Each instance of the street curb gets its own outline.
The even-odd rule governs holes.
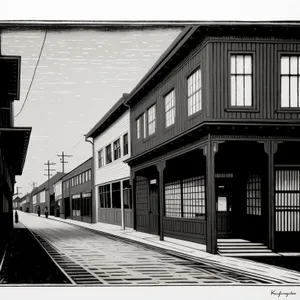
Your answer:
[[[235,284],[238,285],[245,285],[250,286],[265,285],[269,286],[281,284],[279,285],[282,286],[299,285],[299,283],[292,283],[272,277],[273,276],[265,277],[265,276],[235,268],[236,267],[228,267],[214,261],[210,262],[203,258],[200,258],[193,256],[174,250],[165,249],[161,247],[157,246],[150,245],[144,242],[140,241],[133,240],[127,237],[121,237],[112,233],[103,232],[103,231],[83,226],[84,225],[69,223],[63,219],[59,219],[50,215],[49,219],[67,224],[72,226],[76,226],[80,228],[86,229],[90,231],[99,235],[107,237],[115,240],[119,240],[131,244],[137,244],[151,250],[164,254],[166,254],[177,257],[187,260],[198,262],[208,265],[211,263],[215,264],[216,266],[228,271],[233,271],[243,275],[247,275],[258,279],[275,281],[278,283],[271,284],[273,283],[267,284]]]

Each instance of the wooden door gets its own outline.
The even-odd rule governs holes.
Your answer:
[[[232,200],[230,186],[227,182],[217,181],[216,188],[216,200],[217,222],[217,236],[223,238],[221,237],[226,238],[231,236],[232,234]]]
[[[158,189],[158,185],[156,184],[152,184],[150,185],[149,204],[149,225],[150,233],[157,234],[159,234],[159,206]]]
[[[65,201],[65,218],[71,217],[70,216],[70,199],[69,197],[64,199]]]

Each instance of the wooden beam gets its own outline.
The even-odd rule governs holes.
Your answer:
[[[164,239],[163,225],[164,209],[164,202],[165,204],[164,195],[164,172],[166,165],[166,161],[161,161],[157,164],[157,168],[159,175],[159,202],[160,212],[159,216],[160,216],[159,228],[160,236],[160,240],[163,241]]]
[[[207,252],[214,254],[218,253],[217,252],[217,239],[216,216],[216,205],[215,182],[215,154],[218,150],[217,144],[211,140],[211,136],[209,133],[207,144],[204,146],[203,153],[206,157],[206,198],[207,196],[206,203],[207,207],[206,208],[207,214],[206,212],[207,220],[207,234],[206,238]]]

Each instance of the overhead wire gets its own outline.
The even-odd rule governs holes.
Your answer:
[[[41,49],[39,55],[34,71],[31,82],[30,83],[27,93],[25,97],[25,99],[21,108],[18,114],[14,116],[14,118],[18,117],[21,113],[23,109],[24,108],[28,98],[32,85],[33,84],[36,73],[40,60],[43,50],[46,40],[47,35],[47,31],[46,29],[45,33]]]

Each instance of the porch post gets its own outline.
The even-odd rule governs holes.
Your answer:
[[[132,226],[135,231],[137,227],[136,224],[136,173],[132,170],[131,169],[130,176],[131,193],[132,199]]]
[[[163,241],[164,239],[163,230],[163,226],[164,208],[164,170],[166,165],[166,161],[162,161],[157,164],[157,169],[159,173],[159,192],[160,216],[160,223],[159,221],[160,227],[159,225],[160,231],[160,240]]]
[[[277,151],[278,145],[278,143],[274,141],[266,141],[268,142],[264,142],[264,149],[268,156],[268,213],[268,247],[273,251],[274,251],[275,245],[274,241],[275,233],[275,199],[274,180],[275,182],[274,173],[274,155]]]
[[[207,143],[203,149],[203,153],[206,157],[206,197],[207,197],[206,201],[207,207],[206,206],[207,226],[207,234],[206,238],[207,252],[213,254],[217,254],[217,239],[216,216],[216,205],[215,182],[215,155],[218,150],[218,143],[212,141],[209,133]]]

